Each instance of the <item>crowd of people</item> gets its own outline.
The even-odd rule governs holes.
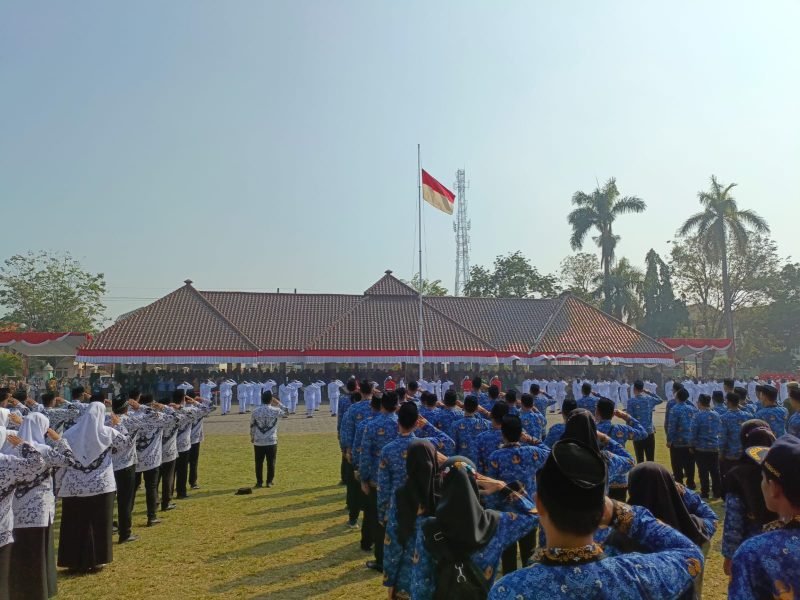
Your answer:
[[[382,572],[389,599],[475,598],[510,599],[561,598],[701,598],[705,559],[718,526],[718,516],[709,506],[712,496],[725,499],[722,550],[731,598],[787,598],[800,588],[800,562],[797,558],[800,519],[800,415],[779,404],[781,388],[756,381],[752,397],[745,382],[670,381],[661,398],[651,381],[615,382],[576,380],[572,388],[530,379],[504,393],[498,383],[472,379],[462,397],[452,385],[439,396],[412,381],[391,388],[351,378],[338,397],[338,434],[342,455],[340,475],[345,486],[350,528],[360,530],[360,548],[373,555],[365,567]],[[654,408],[666,401],[665,429],[674,473],[655,463]],[[794,411],[800,410],[800,386],[789,384],[785,393]],[[548,427],[546,412],[560,411],[563,422]],[[695,490],[694,463],[700,470],[700,491]],[[625,447],[632,441],[636,458]]]
[[[56,565],[81,574],[99,571],[113,560],[113,536],[116,531],[120,545],[134,542],[137,538],[132,531],[132,514],[138,488],[144,487],[148,528],[158,525],[163,514],[176,508],[173,498],[188,499],[188,489],[199,489],[198,468],[204,418],[215,408],[209,398],[203,398],[190,389],[174,389],[169,396],[158,401],[134,388],[110,399],[105,393],[90,393],[79,385],[71,390],[69,400],[52,392],[43,392],[36,401],[23,389],[0,388],[0,599],[45,599],[55,595],[57,588]],[[54,524],[56,499],[62,503],[57,558],[54,552]]]

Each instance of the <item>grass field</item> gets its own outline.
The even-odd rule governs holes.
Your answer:
[[[267,598],[281,600],[320,598],[370,599],[387,597],[379,576],[362,567],[369,556],[358,549],[359,532],[345,529],[344,488],[339,486],[339,454],[334,434],[281,434],[275,487],[246,496],[234,496],[236,488],[253,485],[252,448],[246,435],[209,434],[202,447],[200,478],[201,489],[164,516],[162,525],[147,529],[143,497],[139,495],[134,516],[134,532],[141,540],[124,546],[115,546],[114,562],[97,575],[69,576],[60,572],[59,598],[113,599],[170,598]],[[717,533],[707,564],[703,598],[725,599],[727,582],[723,573]],[[658,444],[659,461],[667,457],[662,440]]]

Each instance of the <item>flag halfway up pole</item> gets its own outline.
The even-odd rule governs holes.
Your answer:
[[[454,213],[455,194],[439,182],[422,168],[422,194],[425,201],[437,209],[450,215]]]

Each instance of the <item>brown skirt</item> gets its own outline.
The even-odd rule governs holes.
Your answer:
[[[115,492],[85,497],[62,497],[62,507],[58,554],[58,566],[79,571],[88,571],[98,566],[111,563],[113,559],[112,553],[113,545],[112,524]]]

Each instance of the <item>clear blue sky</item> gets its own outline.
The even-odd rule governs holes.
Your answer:
[[[90,269],[107,274],[110,317],[133,308],[173,289],[189,276],[200,289],[298,290],[360,293],[389,267],[404,278],[415,271],[416,143],[422,143],[423,167],[450,186],[457,168],[465,167],[471,181],[472,264],[488,264],[499,254],[522,249],[543,272],[555,271],[569,251],[567,217],[572,193],[616,175],[622,193],[639,195],[649,203],[646,214],[621,218],[619,255],[640,264],[650,246],[663,253],[678,224],[698,208],[696,195],[712,175],[737,183],[740,205],[758,210],[769,221],[782,254],[800,257],[797,229],[800,218],[800,35],[800,5],[795,1],[653,2],[427,2],[423,1],[37,2],[24,0],[0,4],[0,179],[4,236],[0,240],[0,258],[31,249],[69,250]],[[455,244],[449,216],[426,210],[426,275],[453,287]]]

